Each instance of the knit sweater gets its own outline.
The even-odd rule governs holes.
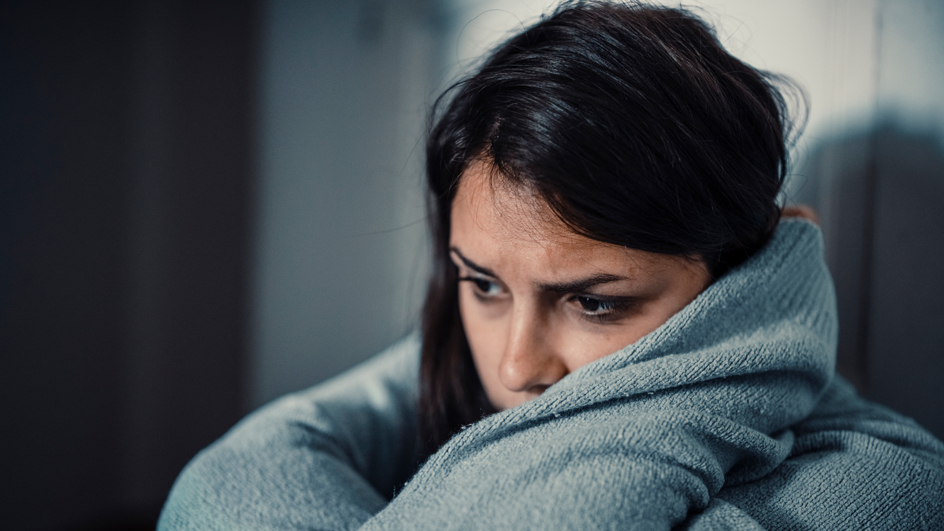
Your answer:
[[[818,228],[802,220],[783,221],[767,247],[717,281],[656,331],[621,350],[574,371],[533,400],[467,426],[418,468],[416,426],[419,342],[411,336],[365,364],[329,382],[279,400],[248,417],[191,462],[177,480],[161,516],[159,529],[643,529],[944,529],[944,445],[912,421],[857,396],[851,386],[833,374],[836,334],[835,302]]]

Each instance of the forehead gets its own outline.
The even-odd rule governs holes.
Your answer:
[[[501,176],[493,166],[483,162],[476,162],[463,173],[452,207],[452,222],[459,222],[460,228],[486,232],[497,238],[519,240],[525,239],[548,244],[550,240],[578,239],[589,240],[575,233],[560,220],[538,194],[525,186],[515,184]]]
[[[463,174],[452,206],[450,244],[459,247],[462,252],[474,260],[473,256],[489,262],[489,267],[512,266],[538,270],[539,276],[553,277],[558,273],[563,274],[591,269],[613,272],[614,268],[627,273],[640,268],[648,269],[656,263],[674,258],[648,253],[594,240],[578,234],[568,227],[534,191],[510,183],[486,163],[475,163]]]

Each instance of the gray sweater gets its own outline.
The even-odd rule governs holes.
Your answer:
[[[643,529],[944,529],[944,445],[912,421],[857,396],[851,386],[833,374],[836,333],[835,300],[818,229],[805,221],[784,221],[764,250],[719,280],[657,330],[632,345],[574,371],[536,399],[466,427],[421,466],[417,463],[416,410],[419,343],[411,336],[357,368],[329,382],[286,397],[250,415],[188,465],[175,484],[161,516],[159,529]]]

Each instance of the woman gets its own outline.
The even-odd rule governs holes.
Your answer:
[[[944,446],[909,420],[858,398],[848,385],[833,376],[836,330],[834,298],[816,226],[804,220],[782,220],[776,201],[787,167],[788,118],[774,79],[728,55],[702,21],[681,10],[599,3],[572,3],[501,46],[475,75],[460,83],[429,134],[427,168],[435,264],[420,333],[335,380],[277,402],[250,416],[191,462],[178,479],[162,514],[161,529],[388,529],[497,528],[740,529],[939,528],[944,525]]]

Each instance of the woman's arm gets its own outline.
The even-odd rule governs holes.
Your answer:
[[[858,396],[850,384],[837,376],[810,416],[791,428],[796,438],[788,459],[771,473],[754,482],[723,488],[705,511],[688,522],[690,530],[735,528],[734,523],[752,519],[767,529],[793,528],[798,529],[944,529],[944,445],[912,420]]]
[[[365,363],[321,385],[285,397],[250,415],[214,444],[198,454],[179,476],[163,509],[158,527],[161,531],[182,530],[355,529],[385,505],[395,489],[409,478],[417,464],[416,423],[416,396],[419,354],[419,341],[413,335]]]

